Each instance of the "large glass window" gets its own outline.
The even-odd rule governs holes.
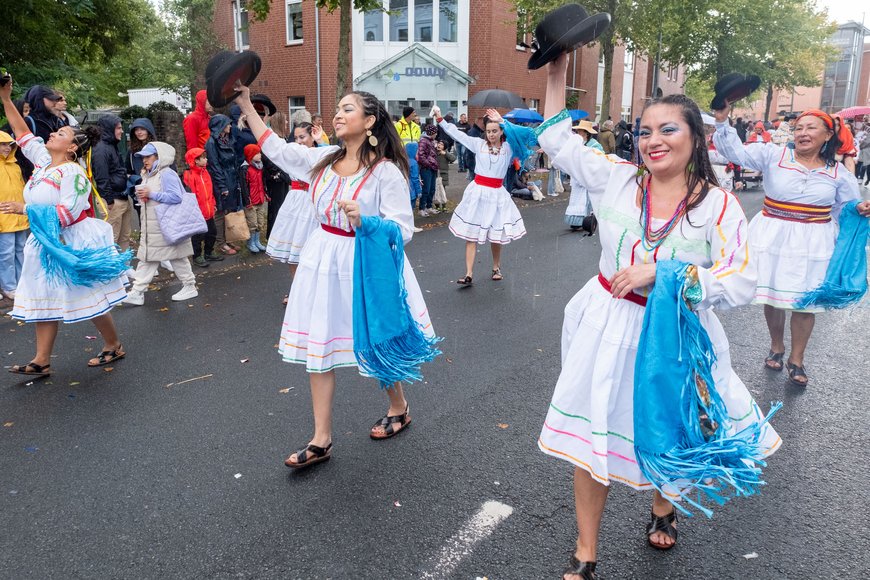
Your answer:
[[[528,34],[529,20],[527,12],[525,9],[518,9],[517,16],[516,41],[516,45],[518,49],[525,49],[528,45],[527,40]]]
[[[364,39],[369,42],[376,41],[380,42],[383,41],[384,12],[380,10],[376,10],[372,11],[368,11],[364,13]]]
[[[433,28],[433,17],[432,4],[433,0],[415,0],[414,5],[414,11],[415,29],[414,40],[417,42],[432,42]]]
[[[439,0],[439,42],[457,42],[458,7],[457,0]]]
[[[233,11],[235,34],[235,46],[238,51],[249,49],[248,12],[246,6],[246,0],[235,0],[233,3]]]
[[[409,40],[408,29],[408,0],[390,0],[389,4],[390,16],[390,42],[406,42]]]
[[[303,27],[302,0],[286,0],[286,17],[287,39],[287,44],[296,43],[301,43],[303,39]]]

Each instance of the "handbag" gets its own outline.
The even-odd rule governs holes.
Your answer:
[[[247,223],[246,215],[243,209],[238,211],[230,212],[226,213],[224,218],[225,228],[225,238],[226,242],[244,242],[250,239],[251,235]]]
[[[181,197],[181,202],[176,204],[162,203],[155,208],[161,233],[168,244],[174,245],[195,235],[208,232],[208,227],[199,207],[195,194],[184,191]]]

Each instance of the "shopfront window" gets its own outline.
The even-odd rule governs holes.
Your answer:
[[[246,6],[246,0],[235,0],[233,3],[233,10],[235,34],[235,44],[236,50],[241,51],[249,48],[248,12]]]
[[[440,0],[439,5],[439,38],[440,42],[457,42],[458,5],[457,0]]]
[[[415,0],[414,5],[415,34],[413,39],[417,42],[432,42],[433,23],[432,0]]]
[[[409,40],[408,27],[408,0],[390,0],[389,4],[390,16],[390,42],[406,42]]]
[[[303,21],[301,0],[286,0],[286,16],[287,38],[287,44],[292,44],[301,43],[303,39]]]
[[[373,11],[368,11],[364,13],[364,40],[370,42],[383,42],[384,12],[380,10],[375,10]]]

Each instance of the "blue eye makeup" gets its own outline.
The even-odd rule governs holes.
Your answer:
[[[641,129],[639,132],[639,137],[647,137],[652,133],[647,129]]]

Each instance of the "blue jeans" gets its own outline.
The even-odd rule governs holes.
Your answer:
[[[426,209],[432,209],[433,205],[432,203],[434,197],[436,180],[438,173],[438,171],[422,167],[420,169],[420,174],[423,182],[422,193],[419,206],[421,210]]]
[[[21,274],[23,259],[23,252],[26,240],[29,234],[29,230],[17,231],[19,232],[0,233],[0,290],[11,292],[16,289]]]
[[[459,171],[466,171],[465,162],[465,158],[466,148],[460,143],[456,141],[456,155],[458,162],[458,167]]]

